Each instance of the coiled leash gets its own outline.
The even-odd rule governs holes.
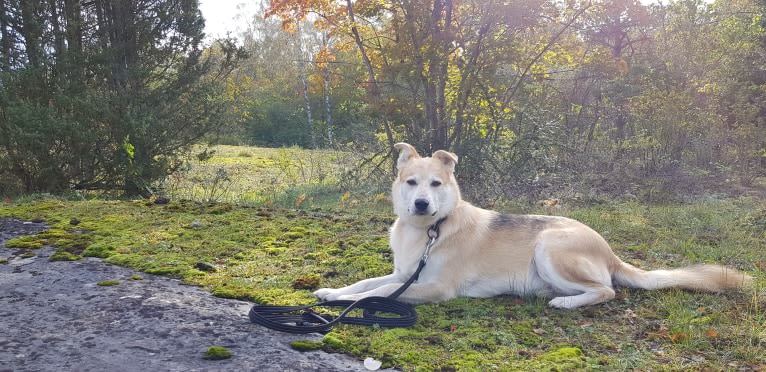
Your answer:
[[[254,305],[249,312],[249,318],[254,323],[279,331],[298,334],[315,333],[328,333],[338,323],[371,326],[376,325],[387,328],[413,326],[417,320],[417,314],[413,305],[396,300],[411,284],[417,280],[428,259],[431,249],[439,235],[440,224],[447,218],[443,217],[427,229],[428,239],[424,253],[414,274],[394,292],[386,297],[377,296],[363,298],[356,301],[345,300],[325,301],[311,305],[297,306]],[[315,307],[331,308],[336,307],[345,308],[337,316],[313,311]],[[351,311],[357,309],[364,310],[361,317],[348,315]]]

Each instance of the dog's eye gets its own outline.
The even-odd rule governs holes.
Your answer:
[[[432,187],[437,187],[441,186],[442,182],[438,181],[432,181],[431,184]]]
[[[413,179],[411,179],[406,181],[408,185],[415,186],[417,185],[417,182]]]

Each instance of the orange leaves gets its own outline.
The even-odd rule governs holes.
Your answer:
[[[317,67],[322,68],[326,68],[330,62],[331,63],[335,61],[335,56],[326,46],[322,46],[315,56],[315,60]]]
[[[680,331],[674,331],[672,332],[665,328],[662,328],[656,332],[648,332],[646,337],[650,340],[659,341],[668,340],[673,343],[682,342],[689,339],[688,333]]]
[[[304,20],[309,12],[315,9],[316,5],[321,5],[322,0],[271,0],[271,6],[265,10],[264,15],[265,18],[274,17],[281,19],[282,23],[282,28],[285,32],[292,33],[296,32],[298,23],[299,22]]]
[[[264,18],[276,17],[282,20],[282,29],[288,32],[295,32],[297,29],[297,22],[306,20],[311,13],[321,15],[313,19],[315,26],[321,29],[330,29],[333,22],[327,22],[327,20],[336,20],[347,17],[347,6],[338,6],[335,0],[272,0],[271,5],[264,13]]]
[[[671,342],[676,343],[685,341],[689,339],[689,335],[687,333],[683,332],[673,332],[675,333],[670,333],[668,336]]]
[[[713,330],[712,328],[705,331],[705,336],[710,339],[717,339],[718,337],[718,333],[714,328]]]

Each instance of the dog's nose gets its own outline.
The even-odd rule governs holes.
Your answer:
[[[429,206],[429,201],[425,199],[416,199],[414,203],[417,212],[426,212]]]

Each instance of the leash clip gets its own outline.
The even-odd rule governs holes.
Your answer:
[[[430,251],[434,244],[436,240],[436,236],[430,236],[429,234],[429,239],[427,243],[426,242],[426,247],[423,255],[421,259],[424,265],[427,261],[430,255]]]
[[[426,244],[425,250],[421,260],[425,264],[428,259],[432,248],[438,238],[440,234],[440,226],[446,219],[446,217],[443,217],[430,226],[427,231],[428,240]]]

